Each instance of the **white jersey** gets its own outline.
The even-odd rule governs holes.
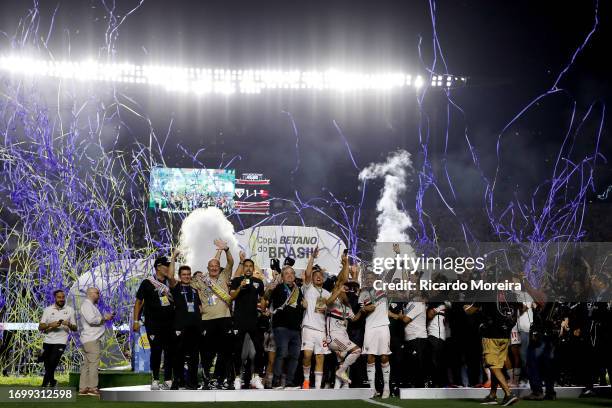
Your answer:
[[[426,321],[427,323],[426,312],[427,308],[424,302],[408,302],[404,309],[404,314],[412,319],[405,327],[405,340],[409,341],[420,338],[427,338],[427,332]]]
[[[436,313],[433,318],[429,322],[427,328],[427,335],[435,337],[444,340],[450,337],[450,331],[448,325],[448,321],[445,315],[447,311],[447,306],[443,303],[433,308]]]
[[[365,329],[366,331],[372,328],[389,325],[388,310],[388,299],[384,291],[377,291],[372,288],[363,288],[359,296],[359,303],[361,307],[367,306],[373,304],[376,306],[374,311],[367,315]]]
[[[329,332],[346,331],[348,323],[348,321],[354,319],[354,314],[350,306],[345,305],[340,299],[336,299],[332,305],[328,306],[327,315],[327,328]]]
[[[323,332],[325,331],[325,310],[319,310],[325,307],[325,300],[331,296],[330,292],[322,288],[317,288],[312,283],[302,286],[302,291],[308,307],[305,310],[302,323],[302,327],[307,327],[311,329]]]
[[[526,311],[521,314],[520,311],[518,317],[516,327],[517,325],[518,332],[529,333],[531,325],[533,321],[533,298],[526,292],[517,292],[517,301],[522,302],[527,309]]]

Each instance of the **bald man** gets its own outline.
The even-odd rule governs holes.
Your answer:
[[[86,299],[83,300],[80,309],[82,328],[80,334],[80,338],[82,345],[83,360],[81,366],[80,372],[79,395],[90,395],[99,396],[98,383],[98,369],[100,361],[101,339],[105,330],[104,324],[113,318],[113,315],[109,313],[102,315],[97,306],[100,296],[99,288],[91,287],[86,290]]]
[[[203,334],[201,348],[203,357],[201,362],[205,375],[209,374],[213,359],[217,354],[214,377],[208,384],[209,388],[216,389],[223,388],[224,379],[232,378],[228,370],[232,364],[231,355],[231,338],[232,332],[231,307],[232,301],[229,291],[229,283],[231,278],[234,261],[228,245],[225,241],[218,239],[214,241],[217,250],[216,257],[210,260],[207,265],[207,274],[193,281],[192,285],[198,292],[202,305],[202,330]],[[221,268],[220,257],[223,252],[226,257],[226,266]]]

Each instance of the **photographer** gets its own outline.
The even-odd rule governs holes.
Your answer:
[[[43,344],[43,353],[42,357],[45,369],[45,374],[43,378],[42,387],[50,386],[54,388],[57,383],[54,377],[55,371],[65,350],[68,340],[68,335],[69,331],[76,331],[77,329],[74,309],[65,305],[65,294],[63,290],[55,290],[53,294],[55,302],[51,305],[44,309],[39,326],[39,330],[45,333]]]

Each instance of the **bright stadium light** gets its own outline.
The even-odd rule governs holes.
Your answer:
[[[419,89],[426,85],[425,80],[421,75],[413,76],[402,72],[366,73],[343,71],[332,69],[324,71],[309,71],[255,70],[251,69],[239,70],[150,65],[139,66],[127,63],[101,63],[88,59],[81,62],[63,61],[51,61],[15,56],[1,56],[0,61],[0,70],[16,75],[49,77],[82,81],[146,84],[173,92],[190,93],[197,95],[214,94],[231,95],[236,93],[247,94],[258,94],[266,90],[328,90],[340,92],[363,91],[381,91],[405,88]],[[467,78],[448,75],[432,75],[430,86],[452,88],[464,86]]]

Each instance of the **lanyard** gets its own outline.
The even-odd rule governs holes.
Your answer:
[[[185,291],[182,287],[181,292],[185,299],[186,304],[189,303],[193,303],[193,291],[192,293],[190,286],[188,291]],[[191,294],[190,295],[191,301],[187,299],[187,293]]]

